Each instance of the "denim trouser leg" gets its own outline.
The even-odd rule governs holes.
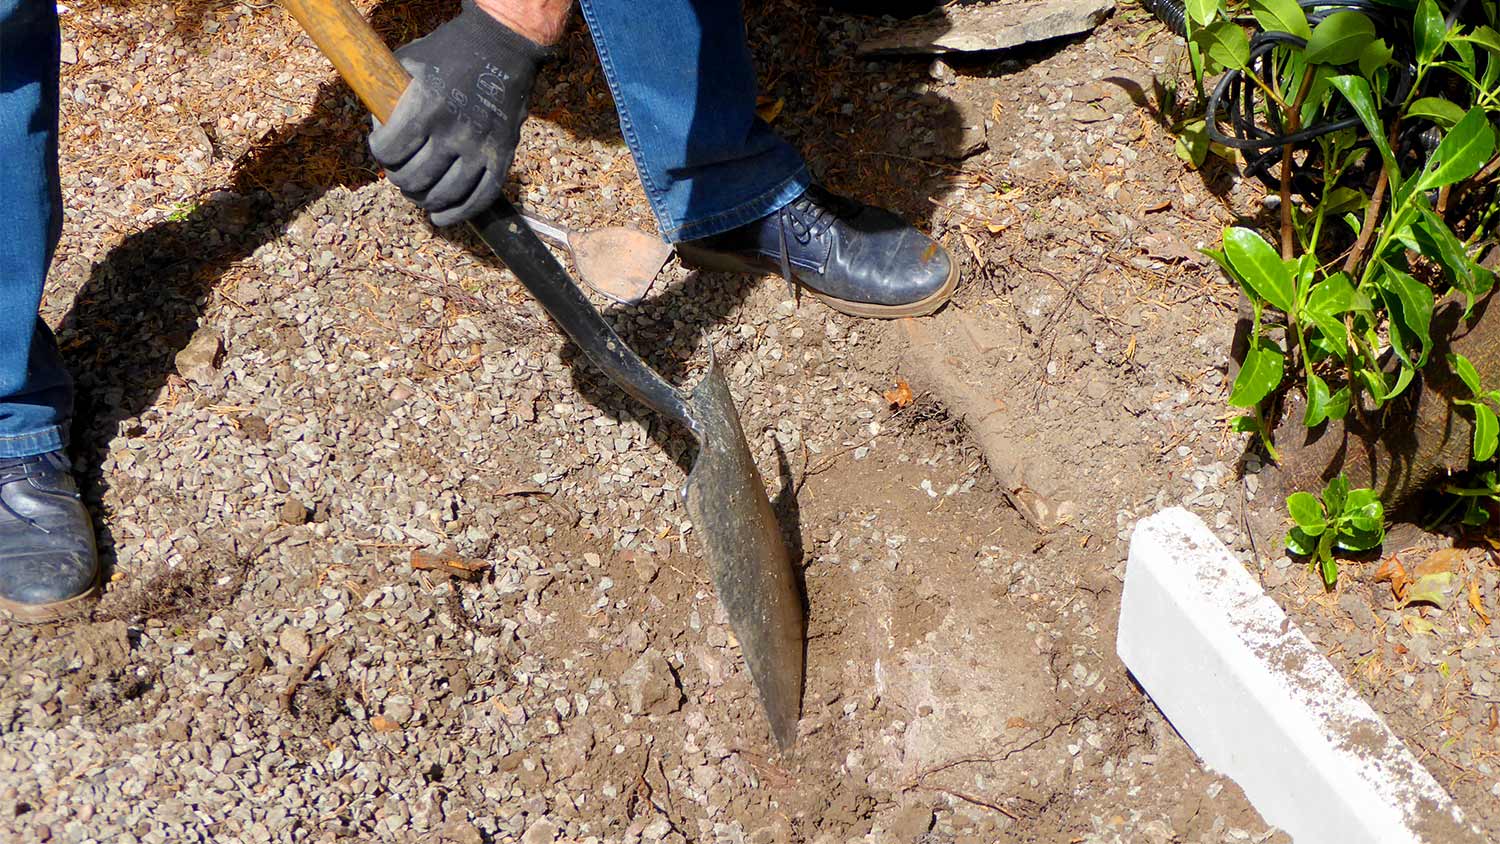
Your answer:
[[[800,154],[755,115],[756,80],[749,52],[740,0],[658,0],[645,4],[632,0],[580,0],[619,113],[621,127],[664,237],[674,242],[714,235],[764,216],[794,200],[811,181]]]
[[[5,205],[0,217],[0,458],[34,455],[64,447],[73,387],[60,359],[52,333],[37,315],[46,274],[61,228],[61,201],[57,165],[59,34],[55,3],[50,0],[0,0],[0,195]]]

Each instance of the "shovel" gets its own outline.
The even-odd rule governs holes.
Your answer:
[[[726,381],[714,362],[690,394],[679,391],[643,362],[619,337],[509,203],[503,200],[470,221],[470,225],[592,362],[625,391],[659,413],[687,428],[698,442],[698,453],[685,485],[685,503],[696,533],[701,537],[711,577],[741,647],[777,743],[785,749],[796,739],[804,662],[804,626],[798,588],[782,536],[746,442]],[[387,119],[411,78],[349,0],[283,0],[289,10],[367,106],[381,120]]]
[[[630,227],[613,226],[583,231],[575,231],[537,216],[529,210],[521,210],[521,217],[530,229],[544,240],[568,250],[572,257],[580,280],[609,299],[622,304],[633,305],[643,300],[659,272],[673,252],[673,247],[654,236]]]

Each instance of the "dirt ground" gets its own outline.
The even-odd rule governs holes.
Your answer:
[[[1113,645],[1129,530],[1136,519],[1169,504],[1191,507],[1234,547],[1488,833],[1497,833],[1494,644],[1465,600],[1433,618],[1398,608],[1363,562],[1330,594],[1276,546],[1280,510],[1224,407],[1236,293],[1194,249],[1261,205],[1222,163],[1198,174],[1179,162],[1153,90],[1181,74],[1174,40],[1138,8],[1123,6],[1091,36],[971,61],[865,60],[853,51],[881,23],[776,0],[748,4],[751,36],[776,124],[832,188],[897,209],[941,237],[962,263],[964,282],[953,305],[917,326],[859,321],[787,295],[783,283],[669,269],[641,307],[610,309],[621,334],[682,383],[714,347],[807,583],[810,640],[801,737],[790,753],[776,753],[677,496],[688,439],[640,410],[579,359],[507,273],[464,236],[435,231],[383,180],[363,145],[367,116],[287,16],[272,4],[88,2],[64,14],[63,154],[66,227],[45,309],[80,384],[75,446],[112,581],[94,617],[68,626],[0,628],[0,826],[20,841],[280,841],[1167,842],[1280,841],[1229,780],[1203,769],[1119,663]],[[652,224],[587,35],[577,26],[542,79],[514,177],[520,200],[569,225]],[[449,2],[362,4],[393,44],[452,14]],[[491,564],[475,584],[412,570],[411,552],[444,550]],[[1483,607],[1496,607],[1496,567],[1482,550],[1462,558]],[[1063,522],[1047,526],[1014,505],[1018,471]],[[213,352],[210,367],[177,366],[188,342]]]

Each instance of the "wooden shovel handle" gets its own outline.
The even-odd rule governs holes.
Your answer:
[[[357,9],[347,0],[281,0],[286,7],[376,118],[386,121],[411,79],[408,73]]]

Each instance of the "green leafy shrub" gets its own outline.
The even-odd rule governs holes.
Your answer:
[[[1312,428],[1357,412],[1377,412],[1409,388],[1424,367],[1453,366],[1472,393],[1455,401],[1474,415],[1476,471],[1493,459],[1500,434],[1500,391],[1484,391],[1472,366],[1460,358],[1434,362],[1433,314],[1445,296],[1461,301],[1471,316],[1475,301],[1492,290],[1496,278],[1477,258],[1495,240],[1500,106],[1500,46],[1496,0],[1477,0],[1456,11],[1433,0],[1394,0],[1371,7],[1303,6],[1294,0],[1248,0],[1256,31],[1252,38],[1224,0],[1192,0],[1187,4],[1190,53],[1207,112],[1198,137],[1178,145],[1180,149],[1237,148],[1247,170],[1276,192],[1277,236],[1244,225],[1225,229],[1220,248],[1205,250],[1242,289],[1252,308],[1248,348],[1230,391],[1229,404],[1244,411],[1234,428],[1258,434],[1272,460],[1280,460],[1271,437],[1274,417],[1286,390],[1300,390],[1306,399],[1302,423]],[[1299,492],[1287,501],[1295,523],[1287,547],[1315,557],[1328,583],[1337,575],[1334,550],[1364,550],[1379,540],[1380,503],[1371,490],[1351,490],[1340,479],[1318,496]]]

